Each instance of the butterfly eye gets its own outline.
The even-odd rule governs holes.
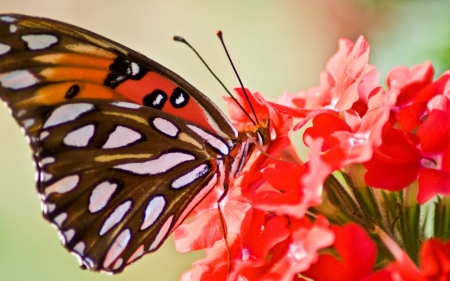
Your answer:
[[[259,126],[256,132],[258,139],[259,140],[257,140],[260,145],[267,145],[270,141],[271,137],[270,136],[270,129],[269,127],[270,123],[268,120],[267,123],[263,124]]]

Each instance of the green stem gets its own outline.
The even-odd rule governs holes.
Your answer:
[[[416,198],[418,190],[418,186],[416,182],[415,184],[411,185],[404,190],[403,204],[401,205],[399,210],[401,227],[401,234],[405,249],[406,252],[412,260],[417,264],[419,263],[419,250],[421,238],[420,229],[420,205],[417,203]]]
[[[402,198],[400,192],[386,191],[381,191],[383,202],[379,205],[383,205],[384,211],[384,215],[386,218],[389,230],[385,233],[391,233],[390,237],[397,241],[400,246],[403,242],[401,236],[401,226],[399,210],[400,210],[399,204],[402,202]]]
[[[323,202],[320,206],[315,207],[314,209],[326,215],[329,220],[340,225],[350,222],[355,222],[359,224],[364,224],[364,220],[357,204],[356,204],[354,199],[349,192],[340,182],[334,175],[330,175],[325,181],[324,188],[326,195]]]
[[[387,231],[386,228],[387,228],[380,211],[379,206],[372,189],[367,187],[365,188],[353,188],[353,191],[358,202],[360,206],[361,211],[365,216],[369,224],[372,225],[374,224],[377,225],[385,231]]]
[[[377,194],[373,188],[368,187],[364,179],[365,169],[363,165],[359,164],[353,164],[346,167],[344,177],[346,177],[346,181],[353,194],[366,221],[366,225],[371,229],[366,229],[369,231],[373,231],[373,227],[376,225],[380,227],[385,233],[390,233],[390,229],[386,219],[383,215],[383,211],[377,195],[380,195],[380,193]]]
[[[440,238],[445,241],[450,239],[450,197],[446,196],[447,197],[439,198],[437,204],[436,202],[435,214],[434,229],[435,231],[434,236]]]

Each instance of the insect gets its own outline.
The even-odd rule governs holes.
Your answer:
[[[90,270],[117,273],[147,253],[155,251],[198,203],[216,186],[225,186],[242,171],[246,161],[256,145],[266,145],[270,139],[268,122],[256,123],[246,131],[238,132],[213,102],[179,76],[157,63],[130,49],[96,34],[74,26],[49,19],[13,14],[0,15],[0,97],[10,108],[13,116],[23,130],[32,149],[37,171],[37,188],[42,205],[43,216],[58,229],[63,246],[77,257],[82,267]]]

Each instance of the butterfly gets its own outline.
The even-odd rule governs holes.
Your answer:
[[[175,73],[139,53],[94,33],[72,25],[48,19],[15,14],[2,14],[0,18],[0,97],[11,110],[13,116],[24,132],[32,150],[37,172],[37,188],[44,218],[56,227],[64,247],[77,257],[82,268],[110,273],[118,273],[145,254],[157,250],[174,229],[183,222],[193,208],[216,186],[228,186],[230,179],[238,176],[255,147],[267,144],[271,139],[267,120],[239,132],[213,102]]]

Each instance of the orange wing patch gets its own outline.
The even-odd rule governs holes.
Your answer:
[[[133,80],[129,79],[122,83],[117,87],[115,89],[129,100],[142,105],[144,97],[149,94],[156,90],[161,90],[170,95],[177,86],[172,82],[157,73],[148,71],[144,77],[139,80]]]
[[[34,98],[25,100],[21,102],[17,103],[17,106],[25,106],[28,104],[34,104],[49,105],[61,103],[67,100],[67,94],[71,88],[75,85],[78,87],[78,93],[72,98],[91,98],[102,99],[121,100],[125,100],[122,96],[115,91],[109,88],[99,85],[87,83],[72,81],[57,84],[53,84],[42,87],[36,91]]]

